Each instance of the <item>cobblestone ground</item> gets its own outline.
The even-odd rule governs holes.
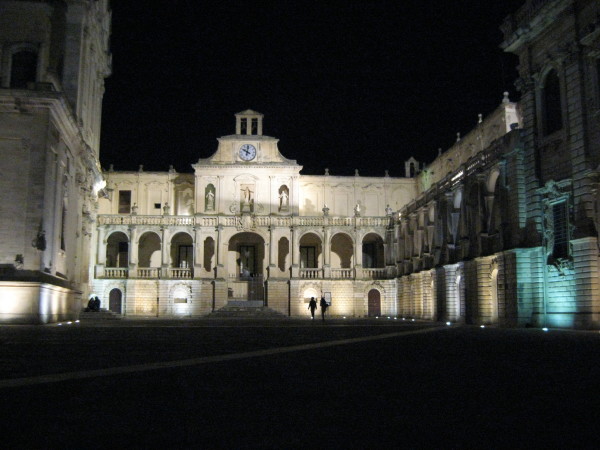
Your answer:
[[[326,323],[289,320],[122,321],[108,324],[86,323],[58,326],[0,326],[0,408],[4,417],[0,422],[3,448],[112,448],[126,445],[138,448],[204,447],[209,448],[530,448],[534,446],[597,448],[596,430],[600,420],[599,383],[600,333],[456,327],[373,319],[369,320],[332,320]],[[5,383],[16,381],[23,384],[12,388]],[[58,378],[47,380],[38,377],[49,375]]]

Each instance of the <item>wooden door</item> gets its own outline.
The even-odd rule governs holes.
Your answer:
[[[109,298],[109,310],[119,314],[121,314],[122,294],[120,290],[115,288],[110,291]]]
[[[380,292],[375,289],[371,289],[368,294],[368,316],[372,317],[381,316],[381,307]]]

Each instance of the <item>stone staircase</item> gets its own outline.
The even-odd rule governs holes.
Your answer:
[[[262,301],[229,301],[227,305],[215,311],[208,315],[209,318],[285,318],[288,316],[264,306]]]
[[[104,320],[118,320],[123,319],[121,315],[106,309],[101,308],[100,311],[88,311],[82,310],[79,316],[79,321],[88,321],[95,320],[93,321]]]

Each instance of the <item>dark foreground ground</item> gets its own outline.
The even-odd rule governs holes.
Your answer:
[[[110,324],[81,323],[68,326],[0,326],[0,448],[234,448],[596,448],[600,447],[600,334],[589,332],[487,329],[384,320],[329,321],[325,324],[282,319],[257,321],[207,320],[177,322],[149,321],[122,321]]]

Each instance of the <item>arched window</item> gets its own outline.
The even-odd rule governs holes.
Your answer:
[[[12,55],[11,63],[10,88],[25,89],[28,87],[28,83],[33,83],[36,81],[37,71],[37,53],[31,50],[20,50]]]
[[[543,91],[543,110],[542,114],[543,120],[543,131],[546,136],[562,129],[562,109],[560,87],[560,80],[555,70],[551,70],[546,76]]]

